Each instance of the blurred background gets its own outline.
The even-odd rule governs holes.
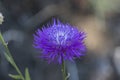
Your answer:
[[[4,37],[6,42],[8,42],[8,46],[17,64],[22,72],[24,73],[24,69],[27,67],[29,68],[32,80],[62,80],[61,69],[61,65],[55,64],[47,64],[47,62],[41,59],[37,58],[37,57],[40,53],[40,51],[33,48],[33,35],[38,28],[42,28],[42,25],[45,24],[50,21],[52,17],[58,18],[62,20],[63,22],[67,22],[78,27],[78,28],[83,30],[87,33],[87,37],[85,43],[87,45],[87,49],[86,56],[81,58],[82,59],[76,59],[74,63],[72,62],[66,62],[67,66],[67,69],[70,74],[69,80],[120,80],[120,0],[0,0],[0,13],[1,11],[4,17],[4,21],[2,25],[0,25],[0,30],[2,33]],[[14,69],[6,60],[3,53],[3,47],[0,43],[0,80],[12,80],[9,76],[8,78],[8,73],[15,74],[17,73]]]

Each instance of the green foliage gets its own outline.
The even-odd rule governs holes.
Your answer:
[[[1,33],[0,34],[0,40],[5,49],[4,55],[5,55],[6,60],[12,65],[18,74],[19,75],[15,75],[9,74],[10,77],[16,80],[32,80],[30,79],[30,75],[27,67],[25,70],[25,78],[18,67],[15,62],[9,50],[6,42],[5,42],[3,37]]]
[[[27,67],[25,70],[25,80],[31,80],[30,77],[29,71]]]
[[[22,79],[21,78],[21,76],[19,75],[8,74],[10,75],[8,76],[16,80]]]

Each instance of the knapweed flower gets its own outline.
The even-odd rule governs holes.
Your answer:
[[[76,27],[74,27],[69,24],[65,24],[61,22],[58,20],[54,19],[53,23],[51,25],[47,25],[46,27],[44,26],[41,31],[39,28],[36,33],[35,35],[34,33],[34,47],[40,49],[42,52],[41,57],[47,60],[49,62],[47,63],[53,62],[57,62],[61,64],[63,60],[68,60],[73,61],[73,59],[78,58],[79,58],[83,55],[84,55],[85,50],[86,52],[86,47],[84,43],[84,40],[86,36],[84,32],[83,31],[79,31]]]

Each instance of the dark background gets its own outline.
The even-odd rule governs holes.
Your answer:
[[[8,42],[8,47],[16,62],[23,74],[24,74],[24,70],[27,66],[28,67],[30,72],[31,78],[33,80],[62,80],[61,69],[61,65],[57,64],[52,64],[54,63],[49,64],[45,61],[37,57],[40,53],[40,51],[36,49],[33,48],[33,35],[37,29],[42,27],[42,25],[47,24],[47,22],[51,21],[51,18],[58,18],[62,20],[64,22],[68,22],[73,25],[77,26],[79,29],[83,29],[87,34],[87,37],[85,43],[87,47],[87,49],[86,56],[79,59],[76,59],[75,62],[66,62],[67,66],[67,69],[70,74],[70,79],[68,80],[120,80],[120,0],[0,0],[0,11],[3,15],[4,17],[4,21],[2,25],[0,25],[0,29],[4,37],[6,42]],[[17,74],[13,67],[7,62],[4,56],[3,51],[4,50],[1,44],[0,45],[1,46],[0,53],[0,80],[12,80],[8,75],[9,73],[13,74]]]

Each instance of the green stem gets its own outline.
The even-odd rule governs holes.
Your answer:
[[[62,62],[62,69],[63,79],[66,80],[67,80],[66,70],[65,67],[65,63],[63,59]]]
[[[5,49],[7,54],[12,61],[13,62],[7,61],[10,62],[10,63],[16,70],[21,77],[22,80],[26,80],[25,79],[22,74],[20,70],[17,66],[9,50],[7,44],[4,39],[0,31],[0,40],[2,43]],[[7,58],[7,60],[8,60],[8,59]]]

